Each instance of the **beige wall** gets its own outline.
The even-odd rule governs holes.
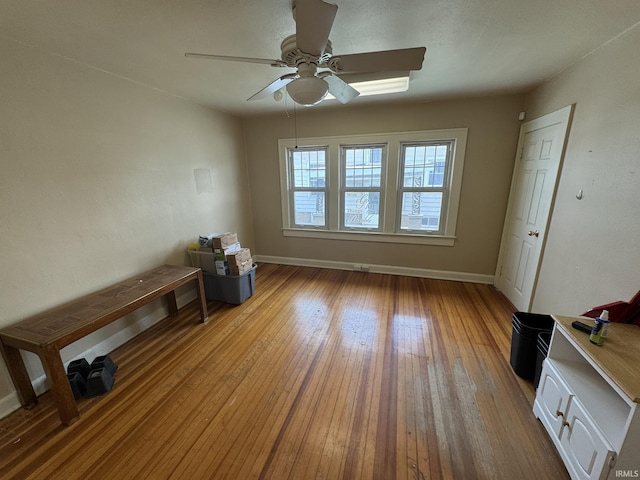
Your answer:
[[[640,288],[640,65],[638,58],[640,47],[640,28],[636,28],[612,41],[530,94],[527,102],[528,118],[534,118],[575,102],[575,109],[538,284],[533,303],[533,310],[571,315],[578,314],[593,306],[618,300],[629,300]],[[582,201],[575,197],[581,188],[584,192]]]
[[[464,127],[469,128],[455,247],[414,245],[398,245],[351,241],[306,239],[283,237],[280,204],[278,149],[278,138],[293,138],[295,134],[293,114],[288,118],[285,113],[245,120],[245,124],[257,253],[261,255],[417,268],[444,271],[494,275],[520,125],[518,114],[523,108],[523,96],[503,96],[459,101],[449,101],[395,106],[306,110],[298,108],[297,133],[298,138],[308,137],[441,129]]]
[[[187,264],[185,249],[201,233],[230,230],[239,232],[242,242],[253,248],[253,237],[241,120],[58,57],[47,55],[27,47],[5,41],[0,51],[2,74],[0,78],[0,216],[0,327],[163,263]],[[128,320],[72,345],[65,357],[82,352],[123,328]],[[215,184],[209,192],[197,192],[193,169],[208,169]],[[0,412],[14,388],[0,359]],[[38,376],[38,362],[30,362],[30,369]]]

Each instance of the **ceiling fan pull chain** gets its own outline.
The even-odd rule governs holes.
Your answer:
[[[290,119],[290,114],[289,114],[287,101],[288,95],[286,88],[283,93],[284,93],[284,103],[285,113],[288,119],[289,117]]]
[[[294,131],[295,145],[295,149],[299,148],[298,147],[298,143],[297,124],[297,113],[296,104],[294,101],[293,105],[294,113]]]

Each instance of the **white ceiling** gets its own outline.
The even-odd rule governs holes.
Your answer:
[[[289,0],[0,0],[0,54],[6,54],[20,44],[69,59],[219,110],[243,116],[284,110],[285,105],[270,98],[251,102],[245,100],[279,76],[294,70],[263,65],[184,58],[185,51],[272,59],[280,56],[280,41],[296,31]],[[339,7],[330,38],[333,44],[334,55],[422,46],[428,47],[422,70],[413,72],[409,92],[354,99],[353,106],[372,102],[423,101],[446,98],[526,91],[559,73],[599,47],[640,22],[640,1],[633,0],[335,0]],[[312,108],[345,108],[334,99]]]

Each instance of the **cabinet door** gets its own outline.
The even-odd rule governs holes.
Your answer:
[[[542,414],[541,420],[546,427],[550,435],[555,436],[559,436],[567,410],[571,396],[569,389],[551,363],[545,360],[542,371],[538,388],[536,394],[536,402],[537,406],[536,413]]]
[[[572,478],[588,480],[605,479],[610,471],[610,460],[615,454],[612,448],[576,397],[573,397],[570,402],[565,424],[563,424],[560,434],[560,443],[563,447],[567,457],[567,467],[572,474]]]

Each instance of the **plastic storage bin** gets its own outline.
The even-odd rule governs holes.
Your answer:
[[[538,334],[537,341],[537,350],[536,365],[534,377],[534,387],[537,389],[541,375],[542,367],[543,362],[546,357],[548,353],[552,332],[542,332]]]
[[[537,342],[538,334],[544,332],[551,332],[553,328],[554,322],[550,315],[522,312],[514,312],[512,319],[512,339],[510,357],[510,363],[516,374],[522,378],[533,380],[535,373],[537,354]]]
[[[215,273],[216,271],[214,254],[212,250],[203,250],[199,251],[195,250],[188,250],[192,267],[201,268],[204,272]]]
[[[247,299],[253,295],[255,288],[255,273],[257,266],[254,264],[252,268],[239,276],[219,275],[207,273],[203,273],[205,296],[207,300],[215,300],[237,305],[241,304]]]

